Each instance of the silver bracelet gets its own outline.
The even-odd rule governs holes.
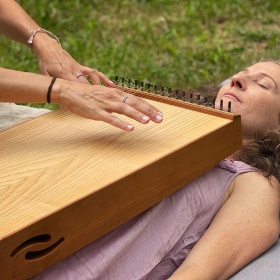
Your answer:
[[[38,32],[45,33],[55,40],[61,45],[61,44],[58,37],[51,32],[42,28],[40,28],[36,30],[31,32],[28,37],[28,41],[27,41],[30,45],[31,49],[35,55],[36,53],[33,47],[33,41],[35,36]]]

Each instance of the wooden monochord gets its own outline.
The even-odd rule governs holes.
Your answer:
[[[128,119],[136,127],[133,132],[126,132],[105,123],[84,119],[60,109],[20,124],[0,133],[1,152],[0,171],[0,280],[26,279],[36,274],[83,247],[162,200],[237,150],[241,147],[241,116],[203,106],[181,101],[145,91],[123,88],[148,100],[164,113],[164,121],[158,125],[152,122],[144,125]]]

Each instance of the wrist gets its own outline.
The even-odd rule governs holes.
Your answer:
[[[78,84],[75,82],[70,81],[62,79],[57,78],[55,82],[52,87],[51,98],[51,103],[59,105],[67,108],[71,102],[71,96],[73,96],[73,87]]]
[[[62,84],[60,79],[56,78],[54,83],[53,81],[54,78],[52,78],[48,87],[47,92],[46,100],[48,103],[48,94],[51,87],[51,91],[49,95],[49,103],[61,105],[62,93]],[[51,86],[52,81],[53,83]]]
[[[28,39],[28,43],[31,48],[31,49],[35,54],[36,56],[39,52],[40,54],[40,50],[53,45],[62,47],[61,46],[59,39],[59,38],[49,31],[48,31],[44,29],[40,28],[30,33]]]

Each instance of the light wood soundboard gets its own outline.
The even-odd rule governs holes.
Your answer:
[[[164,113],[164,120],[161,124],[149,123],[145,125],[129,120],[135,127],[134,132],[128,133],[104,123],[81,118],[60,109],[13,127],[0,133],[1,152],[0,171],[0,280],[27,279],[66,257],[152,206],[206,171],[241,147],[241,125],[240,116],[178,101],[166,102],[164,98],[158,97],[148,100]]]

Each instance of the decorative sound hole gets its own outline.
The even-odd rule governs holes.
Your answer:
[[[49,247],[45,249],[36,251],[31,251],[26,253],[25,258],[27,260],[33,260],[44,257],[45,256],[56,249],[64,240],[64,238],[60,238],[59,240]]]
[[[31,238],[21,244],[11,253],[11,257],[14,257],[24,250],[33,246],[36,245],[44,243],[49,243],[51,240],[51,235],[49,234],[43,234]],[[50,246],[41,250],[37,250],[35,251],[29,250],[25,255],[25,259],[28,260],[33,260],[44,257],[45,256],[53,251],[57,248],[58,248],[60,244],[64,241],[63,237]]]

